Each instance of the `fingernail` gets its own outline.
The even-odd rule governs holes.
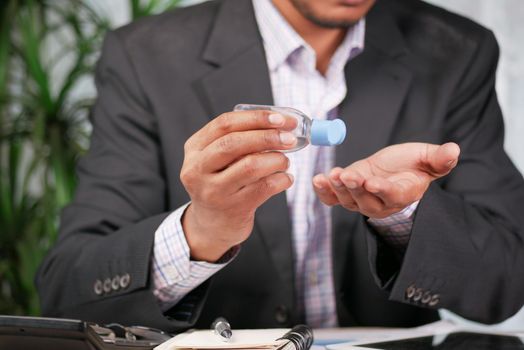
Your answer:
[[[359,186],[358,185],[355,181],[350,181],[346,183],[346,186],[350,189],[355,189]]]
[[[331,179],[331,181],[334,185],[336,187],[342,187],[345,185],[338,179]]]
[[[292,174],[288,173],[286,173],[289,178],[291,182],[294,182],[294,176]]]
[[[281,132],[279,135],[281,143],[285,145],[291,145],[295,144],[297,140],[295,136],[291,133],[287,132]]]
[[[453,165],[455,162],[455,160],[451,160],[447,162],[447,166],[449,167],[453,166]]]
[[[277,125],[282,125],[284,122],[285,121],[283,116],[279,114],[270,114],[268,118],[270,123],[270,124]]]

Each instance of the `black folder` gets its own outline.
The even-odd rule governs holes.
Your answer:
[[[21,350],[31,349],[36,350],[68,350],[72,349],[85,350],[142,350],[151,349],[173,336],[159,330],[143,327],[125,327],[118,324],[111,324],[103,326],[78,320],[32,317],[8,316],[0,316],[0,349]]]

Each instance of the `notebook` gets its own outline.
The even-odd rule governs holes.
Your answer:
[[[195,330],[180,334],[156,347],[155,350],[204,349],[243,349],[266,350],[308,350],[311,346],[313,342],[313,334],[310,328],[302,324],[291,329],[260,329],[252,330],[248,329],[240,330],[233,330],[233,335],[229,342],[225,342],[218,337],[212,330]]]

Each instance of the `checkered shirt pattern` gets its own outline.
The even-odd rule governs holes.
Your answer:
[[[185,237],[181,221],[183,214],[189,203],[174,211],[164,220],[155,233],[152,263],[152,272],[153,282],[155,287],[153,292],[159,302],[161,309],[165,311],[169,309],[179,301],[187,294],[227,264],[232,257],[223,263],[211,263],[200,261],[190,261],[190,250]]]
[[[253,0],[256,18],[263,40],[270,76],[275,105],[293,107],[317,119],[332,119],[337,117],[337,107],[347,94],[344,69],[345,63],[363,50],[365,26],[365,19],[359,22],[349,30],[343,42],[336,51],[324,77],[316,69],[316,56],[314,51],[291,27],[269,0]],[[313,192],[311,179],[315,174],[329,171],[334,165],[334,148],[309,146],[299,151],[287,154],[290,159],[290,172],[295,178],[294,184],[286,193],[293,230],[292,234],[298,307],[305,313],[307,323],[313,327],[337,327],[337,321],[332,270],[331,241],[331,209],[320,202]],[[190,260],[190,254],[181,223],[187,204],[170,214],[155,232],[152,269],[154,292],[163,310],[167,310],[200,284],[226,265],[237,254],[234,250],[221,260],[225,263],[215,264]],[[417,202],[404,210],[385,219],[369,219],[370,224],[376,227],[385,240],[401,247],[408,239]],[[400,241],[396,239],[397,235],[408,238]]]
[[[287,22],[269,0],[254,0],[256,18],[263,40],[270,76],[275,105],[293,107],[314,118],[323,119],[336,117],[337,107],[347,94],[344,73],[344,67],[348,59],[362,51],[364,39],[364,22],[362,21],[349,30],[344,40],[335,53],[324,76],[316,70],[316,53]],[[337,321],[331,258],[331,237],[330,208],[321,204],[313,191],[311,179],[316,173],[327,172],[334,164],[334,149],[325,147],[310,146],[288,155],[290,162],[289,172],[294,176],[295,182],[286,194],[293,229],[292,236],[294,255],[296,295],[299,308],[305,314],[307,323],[313,327],[333,327],[337,325]]]
[[[396,248],[400,256],[402,256],[409,242],[411,231],[413,224],[413,217],[420,201],[416,201],[401,211],[382,219],[368,219],[368,221],[379,234],[382,239],[390,246]]]

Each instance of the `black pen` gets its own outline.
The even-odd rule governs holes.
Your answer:
[[[226,319],[222,317],[219,317],[212,323],[211,328],[214,332],[216,335],[220,337],[222,341],[227,342],[231,340],[232,335],[232,331],[230,325]]]

